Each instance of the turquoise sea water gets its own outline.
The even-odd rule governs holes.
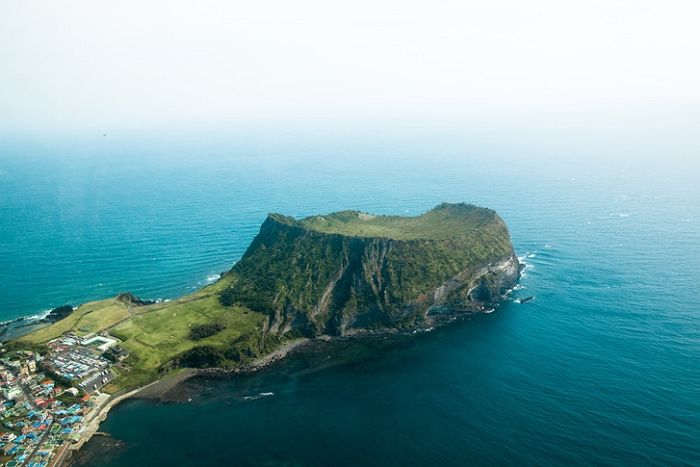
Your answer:
[[[341,343],[305,350],[259,374],[232,379],[191,381],[183,387],[185,398],[177,404],[132,400],[113,410],[101,428],[125,444],[106,453],[93,440],[87,448],[101,454],[87,457],[90,466],[172,465],[571,465],[700,465],[700,313],[696,285],[700,272],[700,196],[695,169],[672,165],[604,161],[585,163],[559,159],[538,162],[485,154],[458,158],[394,154],[316,154],[254,153],[239,149],[198,152],[113,146],[75,155],[70,148],[41,150],[9,145],[0,154],[0,320],[14,319],[66,303],[75,304],[129,290],[146,298],[169,298],[205,284],[241,256],[269,210],[297,216],[353,208],[379,213],[417,214],[443,201],[466,201],[494,208],[508,223],[516,250],[528,264],[518,295],[537,297],[527,304],[507,303],[496,311],[425,334],[351,344]]]

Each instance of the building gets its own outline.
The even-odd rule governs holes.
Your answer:
[[[13,441],[18,436],[13,433],[9,432],[5,433],[1,433],[0,436],[0,441],[7,443],[8,442]]]
[[[6,400],[14,400],[19,397],[23,394],[20,388],[16,386],[9,386],[3,389],[3,394]]]
[[[109,348],[115,345],[117,341],[114,339],[102,336],[95,336],[88,339],[82,341],[81,345],[88,347],[93,346],[97,347],[98,350],[102,352],[106,351]]]
[[[18,445],[13,443],[9,443],[0,448],[3,452],[3,454],[7,456],[12,454],[17,450],[18,446]]]

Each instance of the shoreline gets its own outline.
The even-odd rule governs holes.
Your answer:
[[[56,467],[69,466],[73,454],[78,451],[98,433],[101,423],[105,421],[111,409],[127,399],[138,397],[145,399],[155,399],[159,398],[180,384],[193,377],[209,375],[230,375],[252,373],[263,369],[271,364],[281,360],[294,350],[313,341],[308,338],[300,338],[285,343],[278,349],[247,364],[240,367],[227,370],[220,368],[201,369],[191,368],[186,368],[163,377],[144,386],[116,396],[109,396],[103,399],[83,428],[80,432],[80,439],[77,443],[69,445],[65,455],[55,464]],[[100,396],[107,396],[100,392]]]
[[[231,369],[217,368],[183,368],[165,375],[161,378],[146,385],[115,396],[108,396],[102,393],[98,396],[107,396],[95,410],[93,415],[80,432],[81,437],[76,443],[69,446],[53,466],[58,467],[70,466],[72,457],[99,432],[100,424],[105,421],[111,409],[126,400],[136,397],[144,399],[161,399],[169,392],[182,383],[192,378],[202,376],[213,376],[222,377],[255,373],[285,358],[293,351],[314,342],[329,342],[339,339],[361,339],[385,337],[392,335],[408,335],[429,332],[453,322],[469,318],[475,315],[490,313],[493,309],[487,310],[484,306],[463,311],[459,314],[435,315],[426,323],[408,330],[402,330],[395,328],[388,328],[373,330],[358,330],[343,336],[322,335],[314,338],[299,338],[285,342],[277,349],[246,364]],[[498,308],[503,301],[493,304]],[[509,297],[512,289],[504,297]]]
[[[191,369],[194,372],[177,383],[182,382],[190,378],[198,376],[225,375],[247,374],[256,372],[265,368],[270,365],[283,359],[287,356],[294,350],[299,348],[316,340],[327,340],[320,337],[315,339],[305,338],[300,338],[284,343],[282,346],[266,355],[259,357],[251,362],[242,366],[229,369],[217,368]]]
[[[114,407],[131,398],[158,400],[167,400],[166,395],[182,383],[194,377],[229,377],[254,373],[284,359],[293,351],[316,342],[330,342],[338,340],[361,340],[391,336],[410,335],[429,332],[453,322],[464,320],[476,315],[490,313],[482,308],[463,309],[459,314],[435,315],[428,322],[410,329],[385,328],[370,330],[356,330],[343,336],[320,335],[314,338],[298,338],[284,342],[280,347],[243,365],[228,369],[218,367],[214,368],[183,368],[177,369],[144,386],[114,395],[103,393],[96,394],[97,405],[86,420],[83,428],[79,431],[80,439],[73,444],[67,444],[61,451],[53,466],[58,467],[70,466],[75,455],[96,435],[110,435],[99,431],[100,426],[107,418],[109,413]],[[494,304],[497,308],[501,303]]]
[[[130,398],[159,399],[180,384],[192,378],[203,376],[217,376],[222,377],[255,373],[287,357],[291,352],[314,342],[328,342],[338,339],[359,339],[384,337],[388,335],[406,335],[429,332],[452,322],[467,318],[474,315],[485,314],[485,311],[471,311],[463,314],[434,322],[434,326],[427,326],[414,329],[408,332],[402,332],[393,328],[381,331],[370,331],[360,332],[340,337],[322,335],[315,338],[300,338],[284,343],[281,347],[242,366],[230,369],[218,368],[185,368],[167,375],[140,388],[134,389],[124,394],[105,399],[81,432],[81,439],[68,449],[72,452],[76,452],[98,432],[100,424],[105,421],[110,410],[121,402]],[[70,460],[70,455],[56,466],[70,465],[64,463]]]
[[[300,338],[284,343],[281,347],[242,366],[230,369],[218,368],[185,368],[167,375],[140,388],[137,388],[116,396],[109,396],[104,399],[80,432],[81,438],[77,443],[69,445],[65,455],[54,466],[61,467],[70,466],[72,457],[97,434],[101,433],[99,427],[107,418],[110,411],[119,404],[131,398],[152,399],[158,400],[182,383],[192,378],[203,376],[225,377],[238,375],[251,374],[264,369],[271,365],[284,359],[293,351],[315,342],[329,342],[337,339],[331,336],[323,335],[316,338]],[[373,333],[357,334],[343,337],[347,339],[358,339],[383,336],[401,333],[395,332]]]

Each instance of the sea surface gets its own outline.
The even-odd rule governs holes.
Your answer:
[[[87,145],[0,144],[0,322],[38,314],[65,303],[74,305],[128,291],[149,299],[177,297],[205,285],[240,258],[269,211],[298,216],[355,208],[375,213],[416,215],[444,201],[466,201],[496,209],[508,224],[516,250],[528,266],[513,298],[535,296],[527,303],[508,302],[492,312],[426,333],[365,341],[316,344],[255,375],[225,379],[193,379],[182,386],[179,402],[128,401],[115,408],[100,428],[113,438],[93,438],[78,460],[84,465],[107,466],[242,465],[290,466],[421,465],[700,465],[700,311],[697,282],[700,275],[700,192],[697,168],[665,163],[662,154],[656,162],[637,163],[632,155],[588,161],[563,156],[540,159],[489,153],[487,149],[457,154],[446,150],[438,154],[413,150],[307,151],[259,151],[229,143],[227,147],[110,143],[100,140]]]

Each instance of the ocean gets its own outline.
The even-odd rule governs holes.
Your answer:
[[[183,384],[178,402],[130,400],[113,409],[100,429],[113,437],[92,439],[78,460],[83,466],[236,465],[326,466],[331,465],[700,465],[700,316],[696,282],[700,274],[700,190],[696,168],[672,164],[605,158],[543,157],[494,154],[488,150],[427,152],[382,146],[379,155],[368,146],[354,151],[263,151],[229,142],[226,146],[127,144],[96,139],[87,146],[3,144],[0,152],[0,322],[40,314],[53,307],[108,297],[127,290],[148,299],[179,297],[212,281],[242,256],[268,211],[300,216],[352,208],[380,214],[418,214],[444,201],[465,201],[495,209],[508,224],[516,251],[528,265],[513,298],[535,296],[528,303],[507,302],[494,311],[427,333],[355,342],[316,344],[256,374],[224,379],[195,379]]]

